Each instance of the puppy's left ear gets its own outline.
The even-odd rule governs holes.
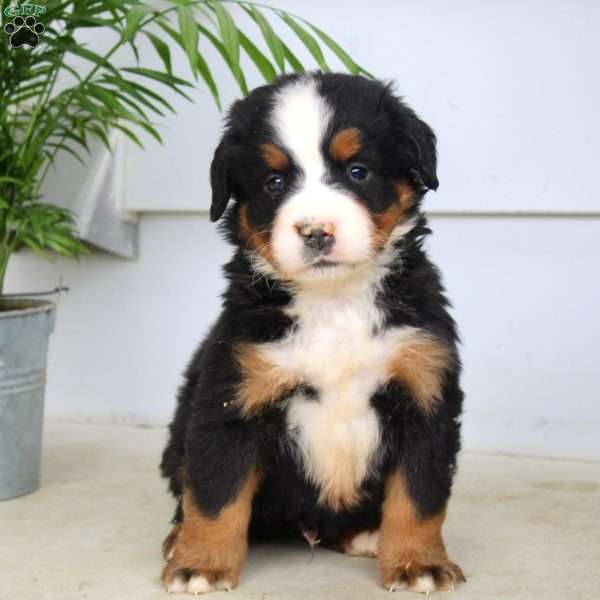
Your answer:
[[[210,176],[212,191],[212,200],[210,210],[210,218],[212,222],[217,221],[223,214],[230,198],[232,194],[230,176],[230,154],[227,140],[223,139],[217,148],[214,154],[210,169]]]
[[[413,148],[414,163],[413,170],[416,182],[425,188],[435,190],[438,188],[439,184],[437,176],[437,166],[436,137],[432,129],[423,121],[415,115],[412,115],[405,120],[405,131]]]

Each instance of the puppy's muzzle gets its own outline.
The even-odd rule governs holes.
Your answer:
[[[333,223],[300,223],[295,226],[307,249],[311,252],[317,254],[326,254],[330,253],[335,242],[335,227]]]

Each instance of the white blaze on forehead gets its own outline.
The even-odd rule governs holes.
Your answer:
[[[290,153],[306,177],[321,177],[324,173],[325,167],[321,151],[321,145],[332,115],[332,110],[323,97],[319,94],[315,80],[306,77],[286,86],[276,95],[275,102],[271,118],[274,129],[280,141]]]
[[[332,223],[335,228],[335,243],[328,256],[329,260],[347,265],[355,265],[368,259],[371,254],[371,234],[372,224],[367,211],[350,192],[326,182],[326,166],[322,148],[325,135],[329,127],[334,110],[319,93],[316,80],[309,77],[305,77],[287,85],[277,93],[271,115],[271,122],[279,143],[286,149],[301,172],[292,191],[279,209],[273,225],[272,244],[274,258],[279,268],[294,279],[319,277],[319,271],[313,273],[307,266],[304,256],[304,244],[297,231],[297,226],[306,222],[321,222]],[[336,272],[338,276],[343,273],[340,267]]]

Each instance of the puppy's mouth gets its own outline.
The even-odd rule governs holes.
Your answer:
[[[324,257],[319,257],[304,267],[301,272],[311,278],[315,276],[319,279],[324,278],[328,279],[332,278],[336,279],[342,276],[346,276],[355,271],[360,263],[341,260],[331,260]]]
[[[309,265],[309,268],[320,269],[324,269],[336,267],[341,265],[340,261],[334,261],[321,258],[315,262]]]

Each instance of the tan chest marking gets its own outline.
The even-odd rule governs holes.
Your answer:
[[[237,346],[235,350],[237,361],[241,371],[242,379],[237,391],[236,401],[239,403],[243,416],[252,416],[271,405],[284,394],[302,383],[302,378],[285,366],[276,364],[270,360],[263,346],[256,344],[245,343]]]
[[[403,343],[394,348],[387,362],[386,371],[388,379],[398,382],[406,387],[423,413],[430,414],[434,411],[437,404],[442,398],[442,389],[445,375],[452,361],[452,354],[447,344],[441,340],[422,330],[415,328],[411,328]]]
[[[399,382],[409,390],[418,406],[425,412],[433,410],[440,397],[443,376],[450,360],[450,352],[442,342],[424,330],[412,327],[397,328],[381,331],[382,316],[374,301],[374,293],[367,291],[340,297],[303,297],[289,311],[299,325],[285,338],[280,341],[258,345],[248,344],[238,345],[236,353],[242,373],[242,381],[238,389],[237,398],[244,416],[253,416],[271,405],[284,394],[305,383],[317,389],[318,399],[308,398],[301,392],[292,396],[288,403],[287,425],[307,477],[319,488],[319,501],[336,510],[353,507],[360,499],[360,486],[371,471],[377,468],[377,453],[380,443],[380,424],[370,401],[373,394],[391,380]]]
[[[265,348],[269,361],[279,367],[293,372],[302,380],[317,390],[318,399],[307,398],[301,393],[292,396],[288,404],[287,425],[306,475],[319,489],[319,501],[336,510],[353,507],[360,499],[360,485],[375,464],[374,458],[380,441],[380,430],[377,416],[370,403],[371,396],[385,379],[384,357],[389,353],[387,337],[373,334],[381,326],[382,316],[374,303],[374,291],[368,289],[349,295],[307,296],[299,298],[291,309],[289,314],[297,319],[298,327],[286,338]]]

